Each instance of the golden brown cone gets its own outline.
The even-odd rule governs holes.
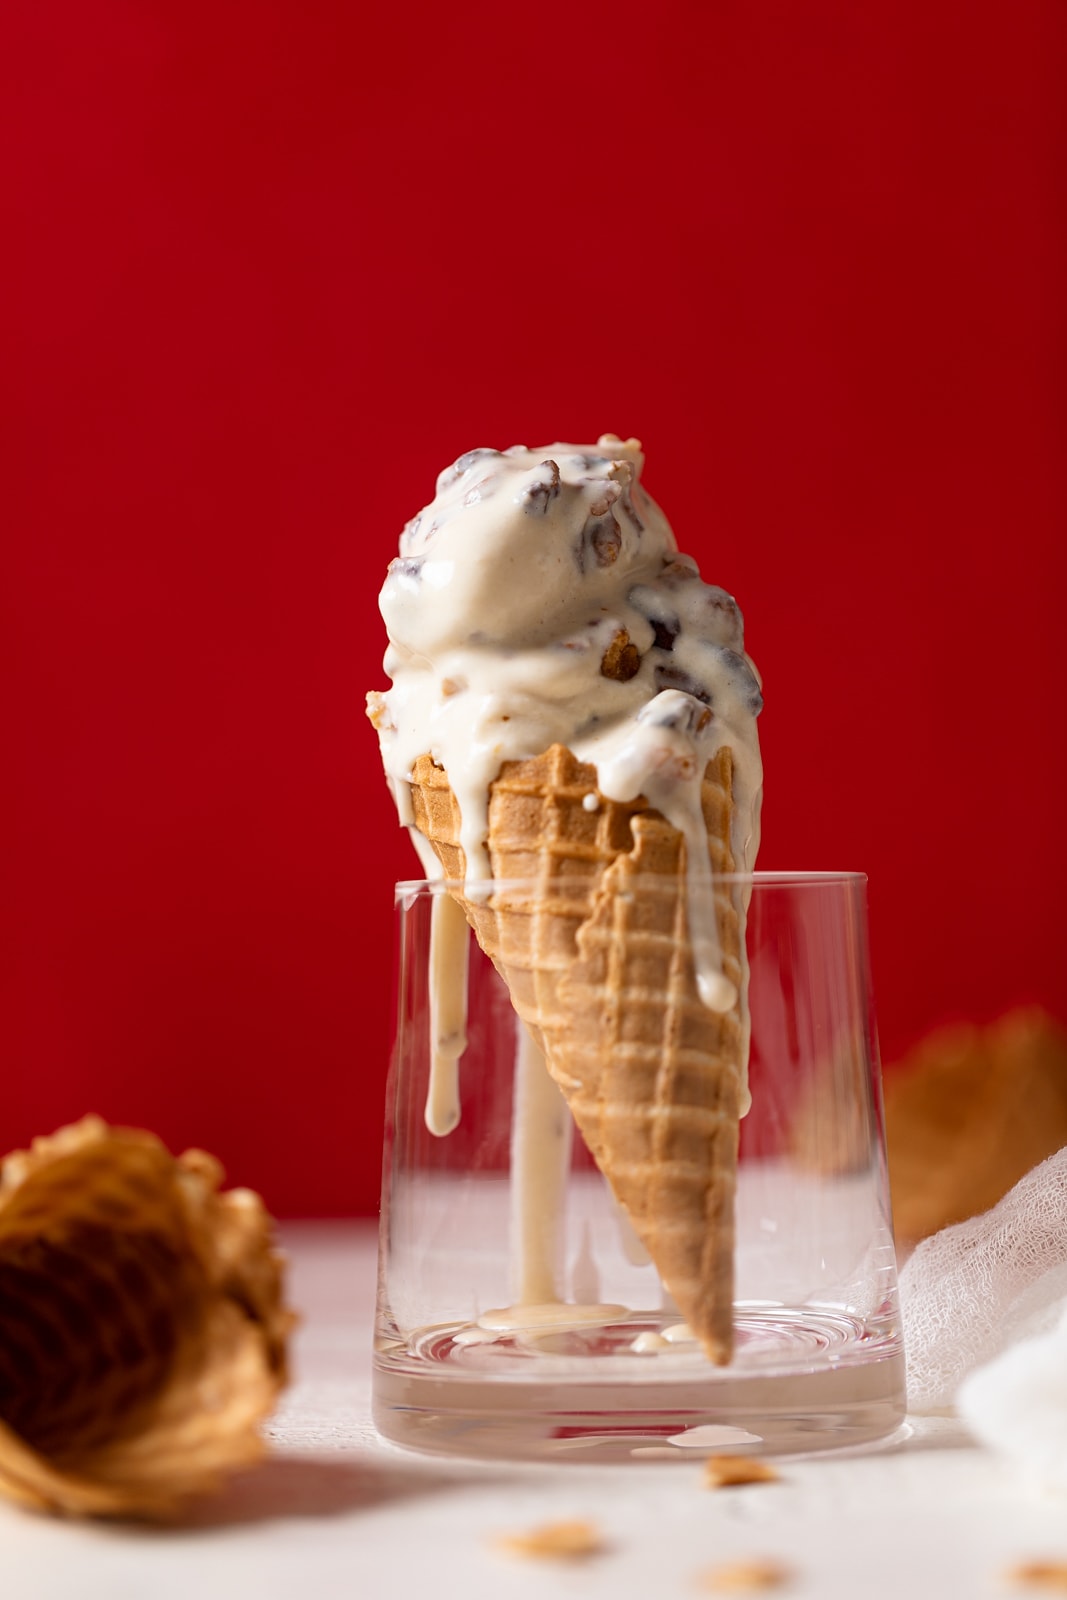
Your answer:
[[[259,1428],[287,1379],[286,1341],[293,1318],[283,1303],[282,1260],[271,1244],[271,1221],[258,1197],[246,1189],[217,1193],[222,1174],[215,1159],[195,1150],[175,1160],[151,1133],[109,1127],[91,1116],[6,1158],[0,1167],[0,1492],[35,1508],[66,1514],[154,1517],[172,1514],[190,1497],[211,1490],[230,1472],[253,1463],[265,1450]]]
[[[532,760],[505,763],[490,789],[488,846],[493,878],[502,886],[483,904],[456,893],[481,945],[503,974],[517,1012],[535,1035],[590,1150],[685,1317],[715,1362],[726,1363],[732,1354],[733,1221],[743,1044],[739,1009],[718,1015],[703,1005],[697,992],[688,930],[685,844],[681,834],[643,799],[614,803],[597,791],[596,770],[559,745]],[[415,823],[433,846],[448,879],[464,879],[458,803],[444,771],[427,756],[415,763],[412,791]],[[716,874],[731,872],[732,757],[725,748],[706,769],[702,797],[710,858]],[[740,920],[734,897],[719,883],[716,899],[724,972],[740,988]],[[582,803],[590,793],[598,797],[595,811]]]

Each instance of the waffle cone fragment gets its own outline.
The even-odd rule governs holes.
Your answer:
[[[967,1023],[951,1024],[930,1032],[886,1078],[885,1107],[890,1183],[894,1222],[898,1238],[912,1243],[991,1208],[1031,1169],[1067,1143],[1067,1031],[1039,1007],[1021,1007],[983,1027]]]
[[[175,1511],[189,1497],[215,1488],[226,1473],[254,1462],[265,1450],[259,1429],[286,1380],[286,1338],[292,1318],[283,1305],[280,1256],[270,1247],[270,1221],[257,1195],[241,1189],[217,1193],[222,1171],[212,1157],[193,1150],[176,1161],[150,1133],[109,1128],[95,1117],[87,1119],[6,1158],[0,1167],[0,1492],[34,1508],[67,1514],[158,1517]]]
[[[643,798],[619,804],[598,793],[595,769],[558,745],[532,760],[505,763],[490,790],[488,845],[493,877],[501,885],[484,904],[456,894],[481,945],[506,980],[515,1010],[536,1037],[585,1141],[686,1319],[714,1361],[726,1364],[732,1353],[733,1219],[743,1046],[739,1008],[718,1015],[702,1003],[697,992],[688,928],[685,841]],[[444,771],[427,756],[415,763],[412,791],[415,823],[433,846],[448,879],[465,876],[458,805]],[[708,766],[701,791],[711,866],[716,874],[731,873],[732,756],[725,747]],[[736,902],[720,882],[715,891],[724,973],[741,988],[740,921]],[[534,880],[534,890],[509,886],[512,880]],[[582,804],[590,793],[598,797],[595,811]]]

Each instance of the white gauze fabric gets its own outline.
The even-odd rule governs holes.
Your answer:
[[[957,1393],[957,1411],[975,1438],[1010,1458],[1022,1475],[1033,1479],[1044,1488],[1067,1491],[1067,1315],[1062,1315],[1052,1332],[1020,1340],[964,1379]]]
[[[1056,1328],[1067,1312],[1067,1146],[1032,1170],[989,1212],[944,1230],[919,1244],[901,1272],[900,1285],[906,1348],[909,1410],[920,1414],[952,1408],[963,1378],[1007,1351],[1018,1348],[1012,1371],[1024,1371],[1029,1353],[1019,1343],[1042,1337],[1063,1343],[1063,1370],[1067,1374],[1067,1328]],[[1067,1455],[1067,1377],[1055,1401],[1043,1379],[1047,1352],[1034,1352],[1034,1407],[1056,1407]],[[981,1411],[981,1386],[972,1392]]]

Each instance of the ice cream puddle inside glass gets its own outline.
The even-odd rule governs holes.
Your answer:
[[[431,1066],[425,1116],[430,1133],[446,1138],[461,1118],[469,927],[499,879],[491,849],[490,798],[501,771],[561,746],[586,785],[574,804],[590,828],[609,827],[612,808],[638,801],[680,834],[686,944],[695,993],[708,1013],[738,1019],[738,1111],[745,1110],[746,972],[743,935],[733,977],[726,971],[704,793],[706,775],[717,760],[730,777],[727,859],[734,873],[751,872],[757,850],[762,775],[756,727],[761,698],[758,674],[744,650],[741,612],[727,591],[702,581],[695,560],[681,553],[666,518],[639,481],[644,459],[638,442],[604,434],[595,445],[471,450],[440,475],[434,500],[405,526],[379,600],[389,639],[384,665],[392,687],[367,699],[401,822],[409,827],[427,878],[462,878],[462,894],[440,893],[433,906],[430,988]],[[568,1105],[582,1092],[581,1071],[548,1070],[536,1028],[518,1024],[511,1160],[512,1306],[486,1309],[462,1335],[471,1342],[501,1329],[552,1330],[625,1317],[624,1306],[564,1303],[561,1220],[574,1125]],[[441,853],[420,828],[413,799],[417,764],[428,758],[445,776],[455,802],[454,872],[446,874]],[[645,1352],[670,1345],[667,1337],[641,1345]],[[743,924],[743,895],[735,895],[734,911]]]

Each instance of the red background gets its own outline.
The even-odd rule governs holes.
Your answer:
[[[638,433],[648,452],[647,482],[706,575],[738,595],[765,685],[765,866],[865,868],[870,874],[875,977],[887,1059],[936,1021],[1038,999],[1064,1017],[1063,431],[1065,15],[1057,0],[990,6],[944,0],[543,4],[520,27],[500,5],[366,8],[352,0],[7,1],[0,58],[4,181],[2,430],[4,766],[0,1141],[7,1147],[91,1108],[212,1149],[282,1215],[374,1208],[388,1026],[390,883],[416,866],[392,815],[362,694],[384,684],[376,593],[401,525],[430,495],[436,470],[468,447]]]

